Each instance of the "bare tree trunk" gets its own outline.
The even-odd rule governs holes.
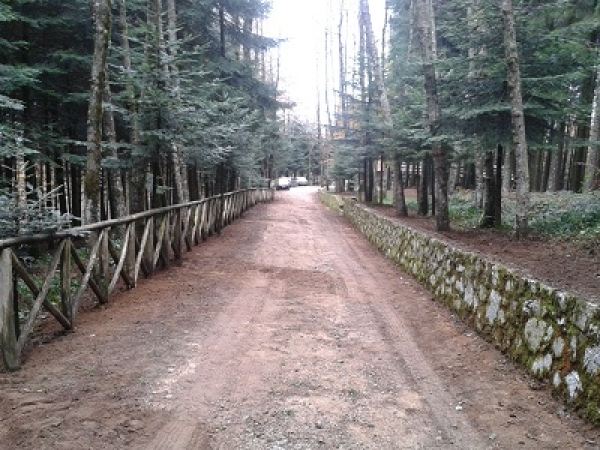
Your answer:
[[[512,173],[512,156],[513,152],[511,150],[513,146],[509,146],[504,153],[503,173],[502,190],[504,194],[508,194],[512,188],[511,183],[513,171]]]
[[[431,157],[428,153],[423,160],[420,165],[420,176],[418,177],[417,188],[417,196],[418,208],[417,212],[419,215],[426,216],[429,211],[429,174],[430,172],[428,168],[429,162]]]
[[[480,225],[483,228],[491,228],[495,226],[495,193],[496,189],[494,171],[494,165],[493,152],[489,151],[485,155],[484,165],[485,167],[485,173],[484,177],[485,183],[484,208],[484,213]]]
[[[381,58],[379,57],[374,35],[368,2],[367,0],[361,0],[360,6],[361,10],[361,20],[365,28],[365,45],[370,63],[373,68],[373,78],[376,90],[377,90],[376,97],[380,107],[383,120],[387,132],[391,132],[393,128],[393,123],[390,106],[385,85],[383,69],[383,53],[384,49],[383,44]],[[402,194],[399,198],[394,197],[394,203],[396,210],[401,211],[406,210],[406,205],[399,205],[398,202],[404,203],[405,200],[402,189]],[[381,168],[382,174],[384,169],[383,164],[383,155],[382,157]],[[381,186],[381,203],[383,198],[383,190]],[[385,28],[383,34],[385,37]]]
[[[449,169],[448,190],[448,194],[451,195],[455,193],[459,174],[459,171],[460,167],[458,162],[452,162]]]
[[[92,223],[98,221],[100,216],[100,184],[101,176],[103,113],[103,97],[108,77],[106,72],[108,52],[110,44],[110,32],[112,17],[111,12],[112,0],[93,0],[93,16],[95,28],[94,39],[94,51],[92,64],[91,85],[91,93],[88,112],[87,139],[88,154],[84,182],[84,223]]]
[[[561,123],[558,130],[558,141],[555,149],[551,150],[550,160],[550,164],[548,176],[547,191],[554,192],[558,190],[559,184],[564,143],[565,138],[564,134],[565,124]]]
[[[406,217],[408,215],[408,211],[406,205],[404,187],[404,181],[402,175],[402,163],[397,155],[394,161],[394,179],[393,183],[394,189],[394,207],[396,211],[397,215]],[[407,166],[406,166],[408,171],[408,164]]]
[[[391,129],[392,125],[391,111],[384,83],[383,71],[375,41],[370,14],[369,8],[367,0],[360,0],[361,8],[362,21],[365,28],[365,48],[370,62],[373,69],[373,80],[377,91],[376,96],[380,106],[385,126]]]
[[[342,9],[340,9],[340,18],[338,26],[338,34],[339,68],[339,73],[341,113],[343,130],[345,137],[349,126],[349,120],[347,108],[346,87],[346,66],[343,37],[344,13]]]
[[[127,209],[125,200],[121,174],[121,169],[117,168],[112,170],[111,181],[108,185],[109,210],[111,213],[111,218],[117,218],[127,216]],[[110,145],[107,155],[117,160],[119,157],[116,145],[117,141],[114,117],[111,107],[111,99],[112,95],[109,83],[105,83],[103,99],[104,106],[103,119],[104,134]],[[104,70],[108,73],[108,61]]]
[[[484,176],[485,168],[485,158],[484,151],[479,147],[475,149],[475,180],[474,201],[475,207],[479,209],[483,208],[484,203],[485,191],[485,180]]]
[[[600,65],[598,65],[596,71],[596,82],[592,106],[591,117],[589,144],[587,151],[587,156],[585,166],[584,188],[584,192],[588,192],[595,188],[599,177],[600,170],[598,166],[598,142],[600,138]]]
[[[325,84],[324,88],[325,90],[324,94],[326,115],[327,119],[327,136],[332,140],[333,132],[333,125],[330,105],[329,90],[329,57],[328,59],[329,51],[329,35],[326,31],[325,36],[325,57],[324,66]]]
[[[427,103],[427,112],[430,134],[434,138],[438,133],[439,122],[441,117],[441,111],[437,89],[437,78],[435,68],[436,56],[435,43],[433,35],[435,28],[435,21],[430,0],[416,0],[417,27],[420,36],[426,99]],[[445,149],[438,140],[432,143],[432,153],[434,165],[436,193],[436,227],[438,231],[450,230],[448,199],[448,163]]]
[[[567,190],[572,189],[571,180],[572,174],[574,150],[572,147],[572,142],[574,141],[575,133],[575,126],[572,122],[568,127],[568,132],[569,140],[565,144],[564,153],[562,163],[562,169],[561,183],[560,190]]]
[[[503,174],[504,148],[500,143],[497,147],[496,160],[495,185],[494,207],[494,211],[495,223],[498,228],[502,225],[502,198],[503,194],[502,190]]]
[[[527,237],[528,231],[529,197],[530,187],[528,153],[525,129],[525,121],[522,97],[520,68],[512,0],[502,0],[501,9],[504,20],[504,40],[508,87],[511,101],[511,111],[513,142],[517,161],[516,170],[516,235],[518,239]]]
[[[178,43],[177,32],[177,16],[175,0],[167,0],[167,28],[169,55],[168,73],[166,73],[170,95],[176,99],[180,99],[180,88],[179,71],[177,65]],[[175,201],[179,203],[189,201],[189,190],[187,176],[187,169],[181,145],[180,146],[174,139],[171,143],[172,150],[171,154],[172,158],[174,178],[174,182],[176,189],[177,197]]]
[[[21,136],[19,137],[16,144],[15,167],[15,191],[17,194],[17,206],[22,209],[26,208],[27,204],[26,175],[26,167],[27,165],[25,155],[25,149],[24,149]]]
[[[129,43],[129,38],[127,14],[127,0],[120,0],[119,18],[121,33],[121,43],[123,58],[123,66],[128,80],[125,88],[127,95],[127,105],[129,113],[129,119],[130,141],[133,146],[137,146],[141,145],[141,137],[139,120],[138,115],[138,106],[132,79],[133,73],[131,54]],[[145,158],[131,156],[131,165],[130,174],[127,178],[128,183],[127,186],[126,206],[129,213],[143,212],[146,208],[146,176],[148,165]]]

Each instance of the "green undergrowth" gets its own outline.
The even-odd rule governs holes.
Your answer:
[[[566,239],[576,239],[580,241],[597,241],[600,237],[600,192],[595,192],[584,194],[563,191],[554,193],[532,193],[530,199],[529,232],[535,237],[561,240]],[[450,212],[452,227],[460,229],[470,229],[478,227],[483,212],[473,204],[472,193],[462,193],[450,197]],[[516,213],[516,205],[514,193],[503,198],[502,207],[502,225],[499,230],[510,233],[514,232],[514,220]]]
[[[600,191],[582,194],[568,191],[562,191],[553,193],[531,193],[530,200],[529,231],[532,236],[541,239],[574,241],[595,252],[600,253]],[[475,205],[472,191],[461,191],[449,197],[449,210],[452,228],[460,230],[466,230],[478,228],[482,218],[483,211]],[[513,234],[515,230],[516,203],[514,193],[503,196],[502,205],[502,225],[496,229],[498,233]],[[412,216],[417,214],[417,199],[411,198],[406,201],[408,211]],[[392,198],[385,197],[384,206],[391,206]]]

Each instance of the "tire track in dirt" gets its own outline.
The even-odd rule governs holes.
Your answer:
[[[483,441],[480,436],[466,420],[456,412],[457,401],[448,395],[445,388],[415,344],[406,326],[390,305],[390,301],[401,302],[414,301],[414,296],[420,294],[407,289],[402,283],[403,275],[381,258],[373,258],[372,249],[343,221],[338,219],[335,228],[327,226],[328,219],[322,226],[322,230],[328,230],[324,236],[324,241],[337,249],[336,268],[345,285],[349,294],[347,305],[353,316],[361,317],[363,328],[370,331],[377,343],[377,349],[373,348],[369,350],[383,356],[383,361],[377,362],[387,380],[401,377],[404,388],[400,395],[419,399],[416,403],[424,414],[424,426],[431,430],[430,434],[436,437],[426,444],[426,448],[446,448],[450,447],[480,449],[486,448],[489,444]],[[415,405],[409,405],[406,409],[415,414]]]
[[[381,353],[393,356],[387,363],[391,365],[397,373],[403,373],[409,380],[410,389],[419,397],[423,399],[423,407],[427,415],[425,422],[431,417],[434,422],[428,426],[437,430],[439,436],[443,436],[443,443],[430,442],[426,448],[446,448],[451,446],[467,449],[482,449],[488,447],[489,443],[483,441],[473,427],[457,410],[461,408],[457,400],[448,395],[447,389],[428,363],[426,358],[417,347],[403,320],[390,305],[390,301],[399,302],[415,301],[415,296],[424,297],[423,292],[409,292],[406,288],[398,294],[398,281],[406,277],[384,260],[371,257],[372,249],[361,239],[356,239],[356,232],[345,223],[338,223],[337,231],[328,233],[327,238],[329,242],[338,241],[335,245],[340,251],[338,262],[344,266],[345,280],[349,292],[354,293],[350,307],[363,309],[362,316],[369,319],[368,327],[378,330],[379,338],[387,350]]]
[[[384,320],[381,315],[390,312],[372,303],[388,295],[385,285],[395,280],[376,279],[349,242],[331,228],[332,218],[311,200],[305,204],[268,207],[269,221],[263,239],[250,251],[240,246],[246,258],[246,272],[238,274],[233,284],[244,287],[243,294],[236,294],[215,325],[215,333],[203,340],[201,353],[207,361],[202,366],[200,357],[194,365],[193,380],[179,380],[176,384],[193,384],[185,393],[185,404],[173,407],[174,417],[147,448],[160,450],[167,442],[175,448],[186,448],[197,431],[198,423],[189,421],[190,416],[198,417],[213,430],[210,440],[215,448],[361,448],[446,448],[483,449],[487,447],[473,430],[459,418],[452,420],[443,416],[456,417],[454,406],[428,367],[413,361],[424,360],[402,329],[402,324],[392,317]],[[265,299],[260,308],[254,307],[257,296]],[[170,434],[180,436],[169,442]]]

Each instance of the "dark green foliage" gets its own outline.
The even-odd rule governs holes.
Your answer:
[[[70,223],[71,217],[45,205],[46,198],[41,197],[37,191],[32,191],[28,192],[26,204],[19,206],[15,200],[14,196],[6,190],[2,189],[0,192],[0,239],[21,235],[52,232],[67,227]],[[57,194],[52,192],[48,197]]]
[[[438,89],[441,101],[443,121],[437,137],[454,150],[451,159],[472,160],[474,151],[510,142],[510,119],[502,34],[503,27],[498,2],[487,0],[458,0],[451,2],[434,1],[436,18],[438,57],[437,67]],[[581,125],[589,124],[590,99],[581,95],[582,86],[591,78],[597,56],[594,40],[600,29],[596,1],[554,3],[550,1],[524,2],[516,1],[515,5],[518,27],[517,31],[520,48],[523,91],[529,145],[533,152],[545,151],[549,131],[553,124],[574,116],[579,117]],[[396,148],[405,159],[419,157],[418,148],[427,148],[427,132],[423,129],[422,116],[424,105],[417,42],[410,40],[410,3],[406,0],[394,0],[389,2],[393,12],[390,61],[391,67],[388,78],[394,112]]]
[[[597,243],[600,239],[600,195],[596,192],[585,194],[579,194],[563,191],[565,192],[534,194],[531,200],[531,211],[530,220],[531,234],[541,238],[576,239],[584,242],[588,241]],[[450,198],[450,214],[455,227],[459,229],[474,229],[478,227],[482,213],[480,209],[474,206],[471,198],[472,194],[456,194]],[[514,198],[507,198],[503,203],[503,217],[507,218],[514,214]],[[501,229],[509,233],[513,232],[514,224],[507,222],[503,222]]]
[[[330,170],[329,176],[331,179],[344,180],[352,179],[359,174],[362,168],[362,161],[360,149],[349,145],[342,144],[336,146],[335,156],[334,158],[333,165]]]
[[[551,197],[535,201],[532,206],[531,229],[533,233],[541,236],[564,237],[562,238],[576,237],[583,239],[600,239],[600,197],[599,193],[583,194],[573,194],[564,192],[555,194]]]

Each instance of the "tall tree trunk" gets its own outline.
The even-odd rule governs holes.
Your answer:
[[[378,203],[382,205],[384,201],[385,196],[384,193],[385,192],[384,183],[385,158],[383,153],[381,153],[379,160],[379,194]]]
[[[574,150],[572,147],[572,143],[574,139],[574,125],[570,123],[568,132],[570,138],[565,144],[564,152],[562,162],[562,175],[560,180],[561,184],[559,189],[563,190],[567,190],[572,189],[571,176],[572,171]]]
[[[15,161],[15,191],[17,195],[17,205],[20,211],[18,219],[18,227],[19,231],[26,228],[28,220],[26,211],[27,203],[27,162],[25,156],[25,150],[23,144],[23,138],[19,136],[17,139]]]
[[[105,83],[103,99],[104,108],[103,115],[103,129],[106,139],[110,145],[107,154],[114,159],[119,159],[117,147],[117,139],[114,115],[111,108],[111,99],[112,95],[109,83]],[[108,186],[111,218],[119,218],[127,215],[127,211],[121,173],[121,169],[117,168],[112,170],[110,177],[110,182]],[[108,61],[106,61],[105,73],[108,73]]]
[[[111,11],[112,7],[112,0],[93,0],[92,7],[95,28],[94,39],[94,51],[92,63],[91,84],[91,92],[88,112],[87,139],[88,154],[84,182],[84,223],[92,223],[98,221],[100,217],[100,192],[102,149],[103,97],[108,77],[106,72],[108,52],[110,44],[110,32],[112,17]]]
[[[421,163],[421,168],[417,183],[417,190],[418,214],[424,216],[428,215],[429,209],[429,174],[430,172],[428,168],[429,162],[431,157],[428,153]]]
[[[127,14],[127,0],[120,0],[119,18],[121,35],[121,44],[123,59],[123,65],[127,80],[126,84],[127,104],[129,115],[130,142],[135,147],[140,146],[142,141],[141,137],[138,106],[134,87],[132,62],[129,41],[128,23]],[[126,202],[128,213],[136,213],[145,211],[147,202],[146,197],[146,178],[148,166],[148,162],[144,156],[130,155],[130,175],[126,178],[128,179]]]
[[[178,43],[177,30],[177,16],[175,0],[167,0],[168,18],[167,31],[168,29],[169,65],[169,87],[171,96],[179,101],[180,98],[180,87],[179,72],[177,64]],[[172,153],[171,151],[177,198],[176,203],[187,202],[189,199],[189,191],[187,175],[187,169],[181,145],[175,140],[171,143]]]
[[[394,161],[394,179],[393,183],[394,191],[394,207],[397,215],[405,217],[408,215],[408,211],[406,205],[404,187],[404,181],[402,175],[402,163],[397,155]],[[408,164],[406,167],[408,171]]]
[[[450,164],[449,172],[448,187],[448,194],[450,195],[455,193],[458,182],[459,171],[460,167],[458,162],[454,162]]]
[[[69,198],[70,202],[70,212],[76,219],[73,220],[74,224],[82,224],[82,194],[81,171],[79,167],[72,164],[69,168],[70,174],[69,178],[70,194]]]
[[[485,172],[484,176],[485,184],[484,213],[480,226],[483,228],[492,228],[495,224],[495,216],[494,211],[495,201],[495,192],[496,188],[495,184],[493,152],[489,151],[485,153]]]
[[[327,31],[325,34],[325,52],[324,71],[325,79],[324,94],[325,106],[327,121],[327,132],[326,134],[330,140],[333,138],[333,125],[331,111],[329,88],[329,60],[328,56],[330,51],[329,48],[329,34]],[[320,116],[320,112],[318,112],[318,116]],[[320,98],[320,94],[319,96],[316,98]],[[318,88],[318,83],[317,84],[317,90]],[[320,120],[320,117],[317,118]],[[318,58],[317,61],[318,64]]]
[[[369,60],[370,64],[373,69],[373,79],[376,90],[376,96],[387,133],[391,132],[393,128],[393,123],[390,106],[385,85],[383,69],[383,46],[381,58],[379,57],[373,30],[368,1],[366,0],[360,0],[361,21],[365,29],[365,47]],[[394,199],[396,209],[401,211],[406,209],[406,205],[397,205],[397,202],[405,202],[403,195],[397,199]],[[383,161],[383,156],[382,154],[381,165],[382,175],[384,170]],[[381,186],[381,203],[383,198],[383,190]]]
[[[373,69],[373,79],[376,90],[376,98],[379,104],[383,118],[384,123],[386,127],[391,128],[392,124],[391,111],[384,83],[383,70],[376,44],[371,19],[368,2],[367,0],[360,0],[361,8],[362,21],[365,28],[365,49],[369,59],[370,64]]]
[[[551,150],[547,190],[550,192],[556,192],[559,188],[561,176],[561,168],[563,157],[563,152],[565,140],[565,130],[566,124],[564,123],[560,123],[557,135],[558,141],[555,149]]]
[[[482,149],[478,146],[475,150],[475,161],[474,165],[475,169],[475,180],[474,201],[475,207],[479,209],[483,208],[484,203],[486,183],[484,175],[485,169],[485,155]]]
[[[434,38],[435,22],[432,5],[429,0],[416,0],[417,27],[419,32],[423,65],[423,70],[427,108],[428,123],[431,137],[437,137],[441,111],[437,89],[437,78],[435,69],[436,57],[435,42]],[[445,148],[439,141],[435,140],[432,145],[432,152],[436,184],[436,227],[438,231],[450,230],[448,199],[448,162]]]
[[[503,146],[499,144],[497,147],[496,159],[495,176],[495,180],[494,187],[495,185],[494,204],[494,220],[496,228],[502,226],[502,186],[503,168],[502,166],[504,158],[504,150]]]
[[[338,26],[338,36],[339,68],[340,98],[341,120],[345,137],[349,126],[348,107],[347,102],[348,100],[346,94],[346,68],[347,66],[345,56],[343,35],[344,15],[344,11],[340,8],[340,18]],[[361,71],[361,81],[363,76],[362,69]],[[365,85],[362,80],[360,85]]]
[[[598,142],[600,138],[600,63],[596,70],[596,77],[593,102],[592,103],[589,143],[587,151],[587,156],[585,166],[584,192],[588,192],[596,187],[599,177],[600,168],[598,166]]]
[[[504,40],[508,87],[511,101],[511,112],[513,144],[517,161],[516,170],[516,233],[517,239],[526,238],[528,231],[529,197],[530,188],[527,143],[525,129],[525,121],[522,97],[520,68],[512,0],[502,0],[501,9],[504,20]]]

